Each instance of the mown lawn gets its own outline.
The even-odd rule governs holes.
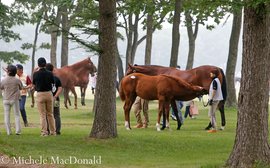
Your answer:
[[[171,121],[171,129],[159,132],[156,131],[155,126],[157,115],[157,102],[153,100],[150,104],[150,127],[147,129],[133,129],[130,131],[124,130],[124,117],[122,107],[124,103],[117,99],[117,123],[118,137],[113,139],[103,140],[97,140],[88,138],[92,126],[93,118],[92,108],[93,104],[93,100],[87,100],[87,106],[80,106],[76,111],[72,107],[68,110],[61,107],[62,127],[62,135],[54,137],[40,137],[39,113],[36,108],[30,108],[30,99],[28,99],[27,106],[27,113],[30,127],[23,127],[22,135],[18,136],[15,135],[7,136],[5,130],[3,120],[3,106],[0,106],[0,153],[7,155],[12,159],[24,158],[27,162],[31,158],[37,162],[41,160],[49,164],[53,163],[57,167],[117,167],[130,168],[141,167],[154,168],[158,167],[167,168],[177,168],[182,167],[186,168],[207,167],[220,167],[224,164],[232,149],[234,141],[236,124],[236,109],[226,109],[226,114],[227,124],[226,129],[215,134],[210,134],[203,130],[207,126],[208,122],[207,112],[209,108],[204,108],[200,102],[198,102],[200,114],[196,119],[186,119],[180,131],[176,130],[176,121]],[[101,164],[89,164],[94,158],[101,159]],[[132,110],[131,114],[132,126],[135,126],[135,118]],[[217,114],[218,124],[220,124],[220,117],[219,112]],[[75,160],[83,164],[73,164]],[[12,112],[12,122],[14,123],[14,116]],[[70,157],[72,164],[70,163]]]

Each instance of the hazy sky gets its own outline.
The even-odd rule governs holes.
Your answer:
[[[1,0],[2,3],[6,5],[9,5],[15,1],[13,0]]]

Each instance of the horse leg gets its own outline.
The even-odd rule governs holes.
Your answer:
[[[164,113],[162,113],[163,121],[162,126],[161,130],[162,128],[162,130],[166,128],[166,114]]]
[[[225,101],[223,100],[219,102],[218,106],[221,116],[221,129],[223,130],[226,124],[225,113],[224,107],[225,103]]]
[[[125,118],[125,126],[126,130],[131,130],[130,123],[130,111],[133,104],[135,102],[136,96],[128,96],[130,97],[126,97],[124,108]]]
[[[85,87],[80,87],[81,93],[81,105],[84,106],[85,106],[85,95],[87,86]]]
[[[32,102],[31,106],[33,109],[35,102],[34,94],[35,90],[34,88],[30,90],[31,98],[32,101],[31,104]]]
[[[178,113],[179,113],[177,107],[175,100],[172,100],[171,103],[172,108],[175,116],[176,116],[177,122],[177,130],[180,130],[181,124],[182,126]]]
[[[161,131],[161,129],[163,130],[165,127],[161,126],[163,127],[161,128],[160,129],[160,120],[162,113],[163,115],[163,119],[167,117],[165,117],[165,113],[164,110],[165,112],[164,107],[164,101],[163,100],[159,100],[159,111],[157,120],[156,127],[157,131]]]
[[[77,93],[76,95],[75,87],[71,88],[71,90],[72,94],[73,92],[74,98],[74,109],[77,109]]]
[[[167,122],[166,127],[166,128],[170,128],[169,118],[170,110],[170,103],[166,103],[165,106],[166,122]]]
[[[66,108],[67,109],[68,109],[67,102],[68,97],[69,95],[68,96],[69,90],[65,88],[64,91],[64,104]]]

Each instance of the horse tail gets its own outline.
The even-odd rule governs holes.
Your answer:
[[[126,100],[125,99],[125,95],[123,89],[121,85],[122,81],[121,80],[119,87],[119,94],[122,101]]]
[[[225,75],[222,69],[220,67],[220,69],[222,76],[222,82],[221,87],[222,93],[224,100],[225,101],[227,97],[227,84]]]

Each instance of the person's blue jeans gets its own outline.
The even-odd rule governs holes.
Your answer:
[[[20,110],[22,118],[24,122],[24,124],[27,124],[28,123],[27,118],[25,107],[26,99],[26,95],[22,95],[20,100],[19,101]]]

